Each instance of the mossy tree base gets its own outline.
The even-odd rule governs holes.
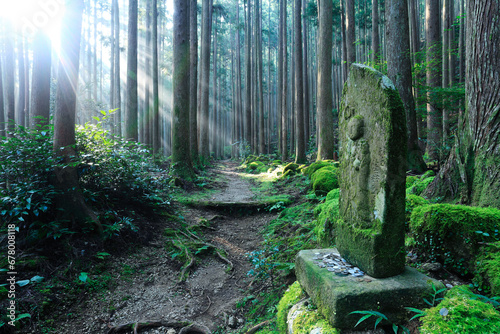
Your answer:
[[[404,307],[424,308],[425,304],[423,298],[428,298],[433,291],[432,284],[438,289],[444,288],[443,284],[426,276],[411,268],[406,267],[402,274],[388,278],[378,279],[366,276],[359,278],[355,278],[351,276],[336,276],[325,268],[318,267],[312,260],[316,253],[330,253],[337,250],[333,249],[322,249],[318,250],[302,250],[296,257],[296,274],[301,286],[311,298],[318,309],[329,322],[333,328],[352,329],[360,318],[359,314],[349,314],[354,311],[374,310],[385,314],[392,323],[401,323],[408,320],[412,315]],[[373,328],[374,323],[366,320],[357,327]]]

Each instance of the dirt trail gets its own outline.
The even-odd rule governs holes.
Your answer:
[[[251,267],[247,259],[246,254],[257,249],[262,240],[259,232],[265,224],[276,216],[268,213],[249,213],[243,216],[238,216],[206,209],[185,208],[181,213],[188,223],[195,223],[203,219],[211,220],[211,228],[203,232],[206,240],[227,252],[228,258],[234,265],[233,271],[227,272],[227,264],[212,257],[195,266],[186,282],[178,283],[180,269],[178,263],[172,260],[165,250],[166,238],[160,235],[155,240],[132,256],[115,257],[110,269],[119,285],[112,291],[107,291],[102,295],[92,297],[78,307],[63,312],[75,314],[57,329],[57,333],[107,333],[108,325],[118,325],[148,320],[186,320],[204,325],[213,331],[217,330],[221,333],[229,333],[243,324],[244,319],[236,307],[237,301],[244,297],[242,290],[246,288],[252,279],[246,276]],[[235,170],[236,164],[232,162],[225,162],[216,169],[224,176],[225,187],[218,193],[213,196],[213,200],[223,202],[250,202],[254,196],[247,181],[241,178]],[[156,334],[161,333],[175,334],[179,332],[165,327],[159,327],[150,329],[144,329],[140,333]]]

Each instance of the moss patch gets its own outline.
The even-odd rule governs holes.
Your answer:
[[[279,331],[284,334],[287,333],[287,316],[289,311],[291,307],[297,303],[306,296],[302,289],[298,281],[296,281],[289,287],[280,301],[278,305],[277,312],[277,322]]]
[[[438,333],[442,334],[453,333],[500,333],[500,315],[493,306],[478,300],[470,299],[470,292],[467,293],[467,287],[459,286],[450,290],[443,301],[435,307],[428,309],[425,316],[421,318],[422,324],[420,331],[421,334],[433,334]],[[448,312],[445,316],[441,314]]]
[[[495,242],[481,249],[479,258],[478,258],[474,282],[479,288],[486,292],[496,296],[500,296],[500,242]]]
[[[475,263],[475,257],[480,247],[480,243],[496,241],[500,239],[500,209],[484,208],[447,204],[432,204],[415,207],[411,215],[410,228],[421,253],[431,260],[437,260],[443,262],[445,266],[462,275],[470,274],[474,269]]]
[[[294,311],[298,313],[293,321],[292,328],[294,334],[308,334],[312,333],[323,334],[336,334],[341,333],[336,329],[331,327],[327,320],[323,317],[317,308],[313,305],[306,301],[302,304],[300,303],[294,307]]]
[[[317,196],[324,195],[328,194],[330,191],[339,187],[338,176],[338,169],[333,166],[326,166],[315,171],[311,176],[312,183],[314,192]]]
[[[303,174],[308,176],[311,177],[313,173],[320,169],[324,167],[331,166],[333,166],[334,162],[335,161],[329,160],[320,160],[322,161],[317,161],[313,163],[307,167],[303,169]]]
[[[410,187],[406,189],[406,193],[409,194],[414,194],[418,195],[422,194],[429,184],[433,181],[435,177],[434,176],[426,177],[424,179],[423,175],[422,177],[415,181]]]
[[[335,236],[334,224],[339,218],[339,190],[338,188],[329,192],[324,203],[317,205],[314,210],[314,215],[316,219],[315,224],[316,225],[314,230],[318,240],[319,245],[322,247],[328,247],[334,245],[334,234]]]
[[[409,222],[411,217],[411,213],[412,213],[415,207],[429,204],[428,200],[420,196],[412,194],[408,194],[410,195],[406,195],[406,199],[405,212],[406,222]]]

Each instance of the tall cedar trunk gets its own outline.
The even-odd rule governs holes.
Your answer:
[[[173,105],[172,128],[172,163],[175,173],[180,177],[184,179],[191,179],[193,175],[191,160],[189,140],[186,140],[186,134],[189,134],[189,96],[190,80],[189,76],[190,72],[190,35],[189,12],[190,3],[184,0],[174,0],[174,14],[173,25],[174,29],[173,52]]]
[[[453,0],[449,2],[449,12],[450,28],[448,31],[449,53],[449,67],[448,71],[449,77],[448,81],[450,86],[453,86],[456,81],[456,59],[457,47],[455,30],[455,19],[456,21],[455,15],[454,2]]]
[[[4,38],[5,43],[4,56],[5,57],[4,68],[5,107],[6,119],[7,125],[6,126],[8,131],[6,136],[9,137],[13,134],[11,134],[15,127],[15,81],[14,74],[15,70],[14,53],[14,44],[13,40],[14,32],[13,34],[11,23],[6,23],[7,29],[6,27],[7,32]]]
[[[421,58],[419,54],[421,48],[420,41],[420,34],[418,16],[417,4],[417,0],[409,0],[410,20],[411,46],[412,62],[412,68],[415,64],[419,63]],[[419,139],[419,145],[422,151],[425,147],[422,140],[421,140],[424,136],[424,132],[423,115],[417,115],[417,136]],[[418,91],[416,88],[418,78],[416,76],[414,79],[414,86],[413,93],[415,101],[418,101]],[[410,151],[412,146],[409,146]]]
[[[152,100],[153,104],[152,109],[152,139],[153,153],[158,155],[161,145],[161,139],[160,130],[161,126],[160,122],[159,99],[159,81],[158,74],[159,76],[158,59],[158,5],[157,0],[152,0],[152,70],[152,86],[153,84]]]
[[[259,0],[255,0],[255,4],[256,28],[256,43],[257,65],[257,73],[258,95],[257,95],[259,106],[259,114],[258,139],[258,154],[265,154],[265,138],[264,115],[264,109],[263,86],[263,63],[262,40],[262,7]]]
[[[240,44],[239,11],[239,1],[237,0],[237,14],[236,19],[237,23],[236,42],[236,86],[236,95],[237,103],[236,107],[237,119],[237,138],[240,144],[243,139],[243,126],[242,103],[242,96],[241,92],[242,88],[241,73],[241,63]]]
[[[25,97],[25,104],[26,122],[25,126],[29,126],[30,122],[30,73],[31,63],[29,60],[29,49],[27,46],[24,50],[25,54],[24,59],[26,59],[25,64],[25,93],[24,91]],[[28,45],[27,40],[26,38],[25,41],[26,45]]]
[[[198,39],[197,16],[197,0],[190,0],[190,74],[190,113],[189,118],[190,122],[189,131],[189,136],[191,159],[193,165],[197,165],[198,161],[198,147],[197,124],[197,94],[193,92],[197,92],[198,72]]]
[[[128,140],[138,141],[138,107],[137,84],[137,53],[138,49],[137,44],[137,33],[138,5],[137,0],[129,0],[129,10],[128,33],[127,73],[127,101],[125,121],[125,138]]]
[[[200,151],[203,164],[207,163],[210,157],[209,140],[209,86],[210,64],[210,39],[211,35],[210,26],[212,8],[211,0],[203,0],[202,34],[201,80],[201,94],[200,117],[201,115],[200,124]]]
[[[27,97],[25,94],[25,88],[26,84],[25,71],[23,43],[22,35],[19,35],[18,38],[18,72],[18,97],[16,107],[17,105],[17,114],[18,124],[25,127],[26,111],[26,104],[25,102]],[[29,58],[25,60],[29,63]]]
[[[112,0],[111,7],[111,19],[110,26],[111,24],[110,46],[111,51],[110,56],[110,86],[109,103],[110,109],[114,109],[115,103],[114,93],[115,91],[114,86],[115,82],[114,78],[115,68],[114,70],[115,64],[114,60],[115,56],[115,46],[116,44],[114,31],[115,29],[115,4],[114,2],[118,0]],[[115,126],[117,123],[116,118],[116,114],[114,115],[115,121]]]
[[[282,110],[282,100],[281,95],[283,88],[283,77],[284,67],[283,63],[284,53],[284,46],[282,40],[283,35],[286,28],[282,24],[283,20],[282,19],[284,5],[283,1],[279,1],[279,24],[278,47],[277,72],[277,99],[276,103],[277,109],[277,118],[278,128],[277,126],[278,134],[278,154],[281,155],[282,151],[282,140],[281,142],[282,132],[281,116]]]
[[[372,0],[372,60],[374,63],[378,63],[379,61],[380,46],[379,27],[378,1],[379,0]]]
[[[346,12],[345,16],[346,34],[346,40],[347,60],[348,66],[356,61],[356,48],[355,41],[356,43],[355,32],[355,11],[354,0],[346,0]]]
[[[459,43],[459,54],[458,52],[459,60],[459,82],[463,83],[465,80],[465,34],[466,30],[465,17],[465,4],[466,0],[460,0],[460,20]]]
[[[441,196],[448,199],[479,206],[491,206],[500,208],[500,171],[498,167],[500,163],[500,119],[499,115],[500,97],[498,93],[500,89],[500,50],[500,27],[497,23],[500,19],[500,4],[494,0],[469,0],[467,7],[466,65],[466,95],[468,110],[459,124],[459,133],[456,137],[456,142],[447,161],[434,181],[425,191],[425,196]]]
[[[252,123],[252,116],[251,101],[252,97],[251,92],[252,92],[251,87],[252,83],[251,78],[252,74],[251,69],[251,10],[251,0],[247,0],[246,26],[245,41],[246,45],[245,56],[245,71],[246,69],[245,79],[246,96],[245,103],[245,130],[244,128],[245,136],[245,145],[251,145],[251,141],[252,137],[251,135]]]
[[[283,64],[282,79],[281,104],[281,158],[284,163],[288,158],[288,149],[287,145],[288,129],[287,123],[288,117],[287,93],[288,63],[287,40],[287,15],[286,4],[283,0],[280,3],[280,13],[282,32],[281,41],[283,52],[283,56],[282,60]]]
[[[218,145],[217,138],[220,134],[221,129],[217,129],[218,103],[217,96],[218,92],[217,87],[218,86],[217,63],[217,12],[214,16],[213,35],[213,71],[212,92],[213,96],[212,99],[213,103],[212,108],[212,115],[210,123],[210,132],[211,138],[210,140],[211,150],[214,154],[214,156],[217,160],[217,147]]]
[[[93,86],[93,96],[95,103],[99,102],[97,92],[98,83],[97,74],[97,24],[98,20],[97,11],[97,0],[94,0],[94,8],[93,29],[94,50],[93,55],[93,75],[94,79]]]
[[[152,145],[151,136],[151,125],[152,127],[151,114],[151,71],[152,39],[151,41],[152,36],[151,27],[152,24],[151,19],[152,14],[151,1],[147,1],[146,6],[146,28],[146,34],[145,38],[146,42],[145,51],[144,53],[145,57],[144,74],[145,72],[144,85],[144,109],[142,115],[144,127],[142,129],[144,133],[143,138],[143,142],[147,145]]]
[[[302,35],[301,4],[302,0],[295,0],[295,45],[295,102],[296,116],[295,120],[296,124],[296,156],[295,163],[306,163],[304,130],[304,98],[303,65]]]
[[[451,28],[450,21],[450,14],[449,9],[451,0],[443,0],[442,3],[442,71],[441,80],[442,88],[448,88],[449,84],[449,36],[448,32]],[[449,112],[446,108],[447,104],[447,100],[445,97],[443,101],[442,116],[442,145],[445,146],[448,138],[449,130]]]
[[[39,124],[46,124],[49,122],[50,112],[50,92],[51,70],[51,40],[44,32],[40,31],[36,33],[33,44],[33,66],[32,81],[31,104],[31,110],[30,125],[33,129]]]
[[[302,0],[303,22],[303,71],[304,93],[304,137],[305,147],[307,148],[308,143],[310,134],[309,129],[310,124],[309,123],[310,112],[309,105],[309,79],[308,68],[309,70],[308,61],[308,34],[306,12],[306,0]]]
[[[114,39],[115,48],[114,50],[115,54],[113,58],[114,66],[114,76],[111,80],[115,81],[113,85],[114,89],[113,95],[114,97],[114,104],[111,108],[118,109],[115,114],[116,115],[115,120],[116,131],[118,135],[122,135],[122,116],[124,114],[121,108],[121,87],[120,64],[120,32],[119,9],[118,0],[113,0],[114,13],[115,17],[114,22],[115,23],[114,36],[113,41]]]
[[[412,78],[410,52],[409,32],[408,9],[407,0],[386,0],[386,7],[387,18],[386,25],[387,55],[387,61],[388,75],[397,88],[406,111],[407,128],[408,134],[407,140],[408,150],[407,155],[408,169],[423,173],[426,169],[426,165],[423,159],[421,150],[418,144],[415,103],[412,92]]]
[[[76,155],[75,146],[76,142],[75,135],[75,121],[80,53],[80,47],[83,6],[83,0],[67,0],[65,15],[62,25],[61,49],[56,94],[56,103],[54,117],[54,151],[65,167],[56,167],[54,180],[56,187],[60,192],[56,202],[60,210],[61,219],[69,219],[75,227],[80,227],[88,221],[92,221],[101,233],[102,229],[97,217],[87,206],[79,187],[77,169],[74,165]]]
[[[346,0],[340,0],[341,10],[341,22],[342,44],[342,80],[344,83],[347,78],[348,70],[348,63],[347,58],[348,60],[347,51],[347,39],[346,22],[345,15],[346,17],[345,8],[346,7],[344,1]]]
[[[318,99],[317,113],[318,149],[317,160],[333,159],[334,150],[332,100],[332,82],[331,78],[332,66],[332,9],[332,1],[326,0],[320,0],[318,5],[319,23],[318,49],[317,58],[318,63],[317,90],[317,101]]]
[[[431,0],[426,0],[426,25],[427,59],[427,73],[426,78],[427,86],[431,89],[439,87],[441,83],[440,76],[441,69],[440,62],[440,45],[439,14],[439,1]],[[440,112],[437,108],[434,93],[428,93],[427,114],[427,151],[428,155],[431,160],[439,161],[440,158],[439,149],[441,145],[441,118]]]

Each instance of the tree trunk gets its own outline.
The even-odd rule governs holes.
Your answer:
[[[407,153],[408,169],[423,173],[426,169],[426,165],[422,157],[422,153],[418,144],[415,104],[412,92],[412,78],[410,52],[409,34],[408,7],[407,0],[386,0],[386,7],[387,18],[386,25],[387,55],[387,61],[388,75],[395,85],[398,90],[406,112],[408,138],[407,136],[408,151]]]
[[[449,85],[449,31],[451,27],[450,22],[450,14],[449,10],[450,4],[450,0],[443,0],[442,3],[442,67],[441,80],[442,88],[447,89]],[[448,138],[449,132],[449,111],[446,109],[447,103],[446,97],[443,101],[442,116],[442,143],[443,147],[446,146],[446,142]]]
[[[306,0],[302,0],[303,24],[303,71],[304,93],[304,121],[303,119],[304,127],[304,139],[306,151],[309,140],[310,133],[309,130],[310,125],[309,120],[310,115],[309,102],[309,76],[308,69],[309,71],[308,62],[308,31],[306,14]]]
[[[217,12],[214,16],[213,35],[213,59],[212,64],[213,64],[212,99],[213,103],[212,108],[212,120],[210,123],[210,132],[211,136],[210,143],[212,147],[211,152],[213,152],[215,158],[217,159],[217,148],[218,144],[217,137],[221,135],[221,129],[217,129],[218,103],[217,95],[218,93],[217,87],[218,85],[218,78],[217,71],[218,73],[217,54],[217,22]]]
[[[426,79],[427,85],[431,90],[441,85],[440,75],[441,70],[440,57],[440,45],[439,14],[439,1],[433,0],[426,0],[426,31],[427,53],[427,72]],[[427,114],[427,152],[430,159],[436,161],[440,161],[441,131],[441,116],[436,104],[436,99],[433,93],[428,93]]]
[[[200,124],[200,149],[202,164],[206,164],[210,160],[209,137],[209,86],[210,64],[210,36],[211,38],[210,24],[212,12],[212,7],[211,0],[203,0],[202,33],[202,42],[201,51],[202,55],[201,62],[201,94],[200,117],[201,115]]]
[[[380,46],[379,27],[378,1],[379,0],[372,0],[372,60],[374,63],[378,63],[379,61]]]
[[[245,80],[246,82],[245,87],[246,91],[245,108],[245,146],[250,146],[252,143],[252,129],[252,114],[251,105],[252,93],[251,87],[252,83],[251,76],[252,78],[251,53],[251,0],[247,0],[246,28],[245,41],[246,45],[245,56],[245,63],[246,71]]]
[[[296,116],[295,120],[296,126],[296,156],[295,163],[304,163],[307,161],[305,149],[304,126],[304,97],[303,66],[302,33],[301,6],[301,0],[295,0],[295,18],[294,20],[295,48],[295,102]]]
[[[54,181],[57,189],[61,192],[57,200],[58,207],[62,209],[60,219],[67,219],[71,221],[74,227],[81,227],[89,221],[96,225],[98,231],[103,232],[97,217],[87,206],[84,200],[83,195],[79,187],[77,169],[74,165],[76,155],[75,146],[75,120],[79,66],[81,30],[83,7],[83,0],[73,1],[67,0],[65,15],[62,25],[62,33],[60,60],[58,74],[56,97],[56,104],[54,116],[54,152],[61,160],[63,167],[56,167]]]
[[[280,13],[282,32],[281,40],[283,52],[283,56],[282,61],[283,65],[282,78],[281,105],[281,158],[284,163],[288,158],[288,149],[287,145],[288,129],[287,123],[288,119],[287,110],[288,110],[287,99],[288,92],[287,91],[288,66],[287,39],[287,15],[286,4],[283,0],[280,3]]]
[[[143,143],[147,145],[152,146],[151,133],[152,122],[151,117],[152,113],[151,108],[151,74],[152,76],[151,69],[152,43],[152,33],[151,29],[152,25],[152,7],[151,9],[152,2],[147,0],[146,5],[146,10],[145,17],[146,15],[145,38],[145,49],[144,56],[145,54],[144,71],[145,75],[144,80],[144,109],[142,114],[143,122],[144,125],[142,129],[144,133],[143,138]]]
[[[51,71],[51,40],[44,32],[40,31],[35,34],[33,49],[33,65],[32,82],[30,127],[35,128],[39,124],[48,124],[50,116],[50,93]]]
[[[332,79],[331,81],[332,65],[332,1],[326,0],[320,0],[318,5],[319,23],[318,49],[317,60],[318,64],[317,91],[317,119],[318,149],[317,160],[333,159],[334,148],[333,131],[332,88]]]
[[[26,111],[26,103],[25,103],[27,96],[24,94],[26,93],[25,88],[28,83],[26,83],[25,72],[25,64],[23,45],[23,39],[21,33],[18,36],[18,48],[17,52],[18,60],[18,97],[16,107],[17,105],[17,110],[16,115],[17,113],[18,124],[25,127]],[[29,58],[25,60],[29,63]]]
[[[184,0],[174,0],[174,14],[173,25],[174,29],[173,52],[173,96],[172,151],[172,164],[175,174],[183,179],[191,179],[194,175],[192,168],[190,149],[190,142],[186,139],[186,135],[189,135],[190,126],[189,121],[189,96],[190,80],[189,76],[190,72],[189,66],[190,62],[190,27],[189,20],[190,8],[190,3]]]
[[[158,5],[157,0],[153,0],[152,7],[152,81],[153,87],[152,100],[153,104],[152,111],[152,139],[153,153],[157,155],[160,151],[161,145],[161,131],[159,104],[159,81],[158,77],[159,73],[158,62]]]
[[[124,114],[121,108],[121,87],[120,64],[120,32],[119,9],[118,0],[113,0],[114,13],[115,17],[114,21],[115,25],[114,34],[114,50],[115,54],[113,58],[114,66],[114,76],[111,80],[115,81],[113,85],[114,89],[113,95],[114,97],[114,105],[111,107],[114,109],[118,109],[115,114],[116,115],[115,120],[116,131],[118,135],[122,135],[122,115]]]
[[[190,0],[190,58],[190,87],[189,91],[191,92],[190,97],[190,113],[189,117],[190,121],[189,134],[190,149],[191,155],[191,161],[195,167],[198,163],[198,151],[197,120],[197,94],[193,92],[197,92],[198,74],[198,41],[197,8],[197,0]]]
[[[356,48],[355,41],[356,43],[355,30],[355,11],[354,0],[346,0],[346,11],[345,18],[346,32],[346,36],[347,62],[348,66],[356,61]]]
[[[125,122],[125,138],[128,140],[138,141],[138,107],[137,84],[137,53],[138,49],[137,44],[137,33],[138,5],[137,0],[129,0],[129,11],[128,34],[127,72],[127,102]]]
[[[484,207],[489,206],[500,208],[500,171],[498,167],[500,163],[500,119],[499,115],[500,97],[498,93],[500,89],[500,50],[498,46],[500,42],[500,28],[497,23],[500,19],[500,6],[496,0],[469,0],[467,7],[467,29],[468,33],[466,37],[466,95],[468,110],[459,124],[459,132],[456,138],[456,143],[446,163],[434,181],[426,190],[425,196],[439,196],[449,200],[455,200],[460,202]]]
[[[264,115],[264,109],[263,86],[263,69],[262,36],[262,7],[259,0],[255,0],[256,29],[256,43],[257,65],[257,85],[258,93],[257,95],[259,107],[259,114],[258,139],[258,154],[265,154],[265,138]]]
[[[14,32],[13,34],[11,23],[7,22],[6,24],[7,28],[6,36],[4,38],[5,44],[4,55],[5,59],[4,66],[4,81],[5,95],[6,119],[7,137],[10,137],[15,128],[15,78],[14,74],[15,70],[14,53],[14,44],[13,40]]]
[[[2,139],[6,136],[5,125],[5,121],[4,96],[3,83],[2,62],[2,58],[0,55],[0,139]]]

